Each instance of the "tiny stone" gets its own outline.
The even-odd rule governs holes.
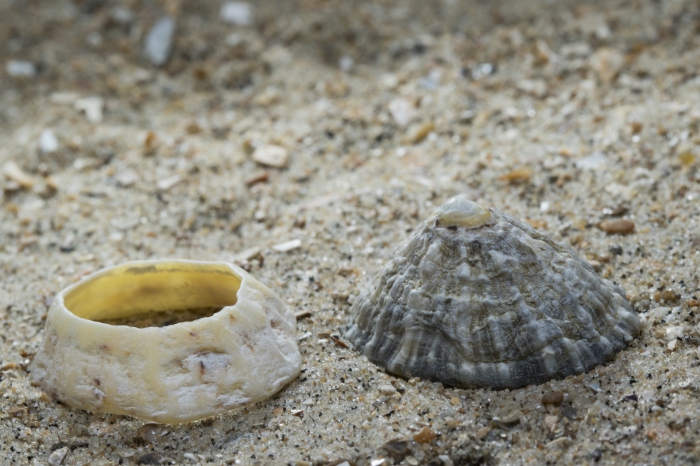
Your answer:
[[[167,178],[159,180],[156,185],[159,191],[167,191],[183,180],[181,176],[176,174]]]
[[[272,249],[279,252],[286,252],[292,250],[301,246],[301,240],[297,239],[277,244],[272,246]]]
[[[417,144],[423,141],[429,134],[435,130],[435,123],[429,122],[420,126],[413,131],[409,137],[410,143]]]
[[[598,152],[594,152],[594,153],[586,157],[575,162],[576,167],[580,169],[596,170],[603,167],[607,164],[607,160],[605,154]]]
[[[559,405],[563,402],[564,396],[563,391],[552,391],[545,393],[542,397],[542,405]]]
[[[623,235],[632,233],[635,228],[635,224],[633,221],[625,219],[616,219],[612,220],[606,220],[598,224],[598,228],[608,234],[619,234]]]
[[[122,187],[127,187],[131,186],[139,180],[139,175],[135,170],[129,169],[120,172],[115,175],[115,181]]]
[[[58,148],[58,141],[55,135],[52,130],[47,128],[42,131],[39,138],[39,145],[41,150],[45,153],[50,153],[55,152]]]
[[[246,26],[253,23],[253,13],[252,6],[250,3],[238,1],[229,1],[222,4],[220,11],[220,18],[225,22],[242,26]]]
[[[433,441],[436,437],[435,433],[429,426],[424,426],[419,432],[413,435],[413,439],[418,443],[428,443]]]
[[[347,72],[351,71],[354,65],[354,61],[352,57],[346,56],[344,56],[339,59],[338,63],[339,67],[342,71]]]
[[[391,385],[382,385],[378,387],[379,392],[383,395],[392,395],[396,393],[396,389]]]
[[[127,25],[134,21],[134,13],[130,10],[124,7],[120,6],[115,6],[110,12],[110,18],[115,22],[121,25]]]
[[[98,123],[102,121],[103,117],[103,110],[104,102],[102,98],[95,96],[77,99],[74,103],[74,108],[79,111],[84,112],[88,121],[92,123]]]
[[[80,98],[79,94],[71,92],[55,92],[49,95],[49,100],[52,104],[59,105],[72,105]]]
[[[48,462],[50,466],[57,466],[61,465],[68,452],[68,447],[63,447],[52,452],[48,458]]]
[[[159,428],[157,424],[149,423],[145,424],[138,429],[136,435],[136,441],[147,444],[153,444],[157,441],[157,436],[156,434]]]
[[[410,451],[408,447],[408,441],[401,439],[395,439],[387,442],[383,445],[383,449],[397,462],[402,461]]]
[[[506,181],[511,184],[515,184],[522,183],[529,181],[533,173],[532,169],[528,167],[523,167],[512,171],[506,174],[499,177],[499,181]]]
[[[491,427],[486,426],[479,429],[476,434],[476,438],[480,440],[483,440],[490,433],[491,429]]]
[[[408,101],[404,99],[398,98],[389,103],[389,111],[393,119],[398,126],[403,127],[407,126],[415,117],[417,112],[414,106]]]
[[[13,77],[34,77],[36,74],[36,66],[32,63],[27,61],[13,60],[9,60],[6,64],[6,70],[7,74]]]
[[[548,431],[553,433],[555,430],[559,419],[558,416],[554,415],[546,415],[544,421]]]
[[[164,17],[155,23],[145,39],[145,51],[147,56],[153,65],[160,66],[166,63],[171,51],[171,45],[175,27],[175,23],[173,19],[169,17]]]
[[[15,162],[9,160],[3,167],[3,174],[9,179],[19,184],[22,188],[26,189],[30,189],[34,186],[35,182],[33,178],[25,173]]]
[[[287,164],[289,155],[287,149],[274,145],[263,145],[254,150],[252,157],[255,162],[262,165],[280,168],[285,167]]]
[[[561,406],[560,410],[561,414],[571,421],[572,421],[576,420],[577,416],[577,412],[575,408],[569,404],[564,404],[566,405]]]
[[[613,49],[603,47],[593,54],[590,60],[591,66],[598,74],[601,80],[607,83],[611,82],[618,74],[625,65],[625,58],[621,53]]]
[[[452,397],[450,401],[451,404],[455,406],[459,405],[461,402],[460,398],[458,397]]]
[[[501,424],[509,427],[516,425],[520,423],[521,417],[525,414],[520,410],[513,410],[500,420]]]
[[[159,465],[161,464],[159,455],[158,455],[154,453],[148,453],[146,454],[141,456],[137,458],[136,463],[136,464],[147,465]]]

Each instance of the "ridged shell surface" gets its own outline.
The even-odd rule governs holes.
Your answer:
[[[405,377],[419,377],[458,387],[517,388],[585,372],[609,360],[639,334],[641,326],[621,288],[602,278],[567,245],[555,241],[525,223],[498,211],[458,197],[444,204],[407,239],[396,248],[393,258],[354,303],[352,320],[346,331],[346,338],[358,351],[389,372]]]

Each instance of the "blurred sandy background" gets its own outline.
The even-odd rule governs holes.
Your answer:
[[[385,1],[138,2],[1,0],[0,9],[0,452],[3,464],[314,464],[323,465],[611,464],[678,464],[700,462],[699,256],[700,4],[696,1],[547,2]],[[523,219],[572,246],[604,276],[623,286],[645,325],[643,335],[613,361],[584,375],[513,391],[459,390],[433,383],[392,377],[334,340],[356,295],[391,256],[391,249],[437,205],[458,192]],[[126,417],[89,414],[52,402],[29,382],[28,366],[41,341],[46,310],[56,292],[92,271],[129,260],[166,257],[236,261],[273,289],[298,314],[299,345],[305,361],[302,376],[271,400],[191,425],[154,426]]]

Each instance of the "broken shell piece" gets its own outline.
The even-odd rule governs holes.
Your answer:
[[[459,196],[444,204],[406,240],[397,247],[393,258],[354,303],[352,320],[346,331],[346,339],[361,353],[390,372],[407,378],[420,377],[459,387],[517,388],[585,372],[610,359],[640,333],[641,326],[621,288],[597,275],[587,262],[578,257],[571,247],[555,241],[522,222],[494,209],[488,209]]]
[[[102,270],[65,289],[54,299],[47,318],[44,341],[32,364],[31,378],[52,397],[68,405],[95,412],[125,414],[161,423],[177,423],[194,421],[267,398],[278,391],[300,373],[301,358],[296,341],[296,322],[294,316],[273,292],[237,266],[228,263],[166,260],[132,262]],[[110,325],[98,321],[125,318],[149,312],[192,309],[204,307],[224,307],[212,316],[163,327],[136,328],[124,325]]]

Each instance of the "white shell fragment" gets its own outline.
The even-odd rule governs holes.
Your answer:
[[[169,260],[132,262],[102,270],[67,288],[54,299],[47,318],[44,341],[32,364],[31,374],[33,381],[52,397],[68,405],[95,412],[125,414],[161,423],[179,423],[197,420],[267,398],[277,392],[300,373],[301,358],[296,341],[296,322],[294,316],[273,292],[237,266],[222,262],[204,262]],[[135,316],[143,313],[190,309],[203,307],[224,307],[212,316],[163,327],[138,328],[124,325],[111,325],[97,321]]]
[[[288,150],[280,146],[266,144],[255,149],[252,156],[253,160],[257,163],[261,165],[279,168],[283,168],[287,165],[289,156]]]
[[[488,209],[459,196],[444,204],[406,240],[397,247],[393,258],[354,303],[352,320],[345,337],[360,352],[391,373],[406,377],[420,377],[459,387],[517,388],[585,372],[611,359],[640,333],[641,325],[622,289],[597,275],[587,262],[578,257],[571,247],[555,241],[522,222],[494,209]]]

